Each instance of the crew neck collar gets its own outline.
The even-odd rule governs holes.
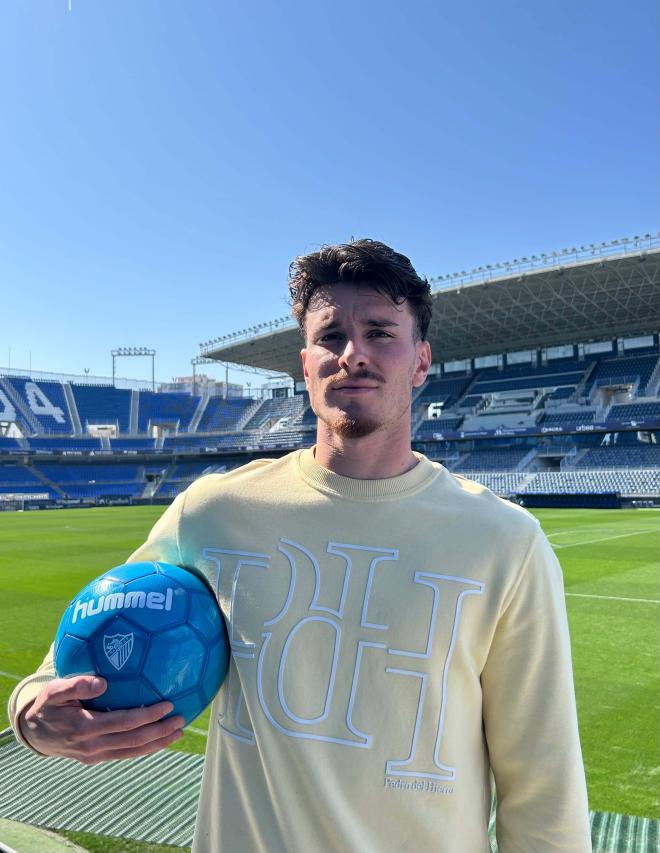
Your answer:
[[[399,499],[414,493],[426,487],[437,477],[442,469],[433,465],[426,457],[413,451],[418,462],[413,468],[401,475],[382,479],[358,479],[340,475],[322,466],[315,460],[313,447],[298,451],[298,468],[303,479],[313,487],[321,491],[353,500],[365,500],[370,501]]]

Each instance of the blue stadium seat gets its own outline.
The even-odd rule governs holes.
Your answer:
[[[89,424],[116,424],[120,433],[128,433],[130,428],[130,413],[131,391],[127,389],[119,389],[112,386],[99,386],[76,384],[72,383],[71,387],[83,430],[84,432]]]
[[[101,438],[73,437],[69,438],[65,437],[58,438],[43,436],[34,436],[28,439],[29,448],[34,451],[51,452],[82,452],[86,453],[100,451],[102,448]]]
[[[565,426],[573,424],[588,424],[593,423],[595,413],[593,409],[585,409],[584,411],[556,412],[545,414],[540,422],[542,426]]]
[[[649,418],[660,418],[660,402],[641,402],[622,405],[615,405],[609,410],[608,419],[615,420],[631,420]]]
[[[658,362],[659,356],[658,351],[644,355],[632,355],[601,358],[596,368],[590,377],[588,388],[586,392],[587,397],[597,384],[602,384],[609,381],[613,383],[634,380],[639,377],[639,393],[644,392],[653,371]]]
[[[505,471],[514,471],[530,451],[529,446],[519,449],[493,450],[476,450],[461,457],[459,463],[451,469],[458,472],[465,472],[482,471],[486,472]]]
[[[18,396],[39,424],[41,434],[56,434],[69,435],[74,432],[62,383],[50,381],[39,381],[26,377],[4,377],[5,382],[11,385]],[[32,429],[23,421],[24,427],[28,433],[33,433]]]
[[[414,437],[418,440],[431,439],[435,433],[457,431],[463,420],[463,415],[446,415],[436,418],[426,419],[419,425]]]
[[[184,393],[168,393],[141,391],[139,395],[138,424],[138,432],[147,433],[151,425],[173,425],[176,432],[186,432],[198,406],[201,398]]]
[[[305,407],[305,399],[303,395],[298,394],[291,397],[269,399],[264,401],[262,405],[252,417],[245,426],[245,430],[261,429],[266,424],[280,420],[284,418],[289,418],[291,423],[302,417]]]
[[[589,450],[580,459],[575,468],[580,469],[594,469],[601,468],[616,469],[635,468],[639,469],[646,468],[660,468],[660,445],[645,445],[641,444],[637,447],[624,446],[600,447]]]
[[[147,452],[151,450],[155,450],[156,440],[152,438],[141,437],[133,438],[116,437],[118,438],[110,438],[110,446],[113,451],[120,452],[127,452],[132,451]]]
[[[245,412],[255,401],[251,398],[234,398],[225,399],[218,397],[211,397],[208,401],[206,408],[197,429],[198,433],[211,432],[224,432],[233,430],[238,422]]]

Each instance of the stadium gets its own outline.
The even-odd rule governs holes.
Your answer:
[[[412,397],[412,448],[536,513],[560,556],[565,575],[581,732],[591,803],[592,835],[595,853],[660,851],[660,801],[657,794],[657,511],[660,507],[660,234],[648,235],[528,257],[431,279],[434,309],[429,335],[434,361],[427,381]],[[278,318],[202,343],[194,364],[211,362],[252,370],[268,379],[259,390],[192,379],[187,388],[0,369],[0,508],[10,561],[4,577],[9,639],[2,640],[1,694],[5,701],[18,678],[38,665],[70,596],[96,573],[123,561],[174,497],[200,475],[230,470],[258,457],[275,457],[314,443],[316,423],[301,373],[299,327],[288,318]],[[92,846],[89,833],[186,849],[190,845],[209,714],[208,710],[176,747],[154,756],[89,769],[56,758],[46,771],[4,731],[0,749],[9,777],[22,782],[0,791],[0,818],[65,831],[70,839]],[[107,793],[137,783],[141,796],[126,810],[121,795],[108,802]]]
[[[532,507],[604,507],[660,505],[660,348],[660,237],[648,235],[598,246],[582,247],[432,279],[434,313],[429,335],[434,361],[427,383],[413,396],[413,448],[503,495]],[[168,501],[204,472],[229,470],[259,456],[276,456],[314,443],[316,421],[301,376],[299,331],[293,322],[283,318],[202,343],[197,361],[219,361],[287,375],[291,383],[252,396],[225,383],[222,394],[154,390],[97,384],[89,377],[65,379],[40,375],[0,375],[0,507],[7,509]]]

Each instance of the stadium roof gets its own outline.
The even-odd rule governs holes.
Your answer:
[[[431,279],[432,283],[443,282],[433,293],[434,309],[429,336],[435,362],[615,337],[646,334],[660,330],[660,241],[651,237],[647,247],[619,248],[613,253],[564,249],[567,255],[542,256],[540,269],[538,258],[517,260],[514,272],[507,264],[503,275],[497,268],[489,267],[440,279]],[[296,380],[303,379],[299,353],[302,343],[297,325],[286,317],[202,344],[199,353],[205,358],[289,374]]]

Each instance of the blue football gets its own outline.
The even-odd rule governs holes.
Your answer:
[[[107,680],[108,688],[100,697],[84,702],[85,706],[98,710],[126,709],[168,700],[174,704],[173,714],[181,714],[188,725],[211,702],[225,677],[229,661],[229,644],[224,620],[216,599],[206,583],[193,573],[174,565],[160,562],[141,562],[118,566],[92,581],[71,601],[60,622],[55,641],[55,669],[59,677],[84,674],[98,674]]]

